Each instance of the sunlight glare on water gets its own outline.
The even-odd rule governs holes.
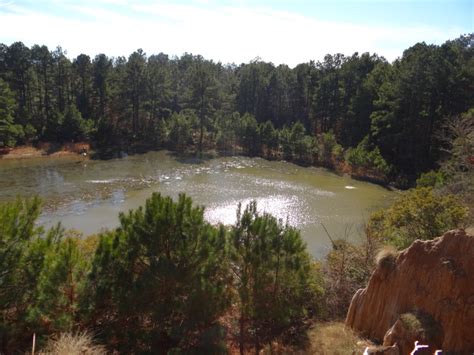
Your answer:
[[[183,158],[161,151],[104,161],[96,160],[85,161],[70,159],[30,159],[19,161],[0,161],[0,201],[12,200],[18,196],[29,197],[38,194],[43,200],[43,212],[39,220],[40,224],[49,227],[59,222],[66,228],[76,229],[86,235],[97,233],[104,229],[116,227],[119,223],[118,214],[139,207],[154,191],[176,199],[179,193],[185,193],[192,198],[195,204],[205,207],[205,218],[211,223],[234,224],[237,207],[240,202],[243,208],[253,200],[257,201],[257,211],[269,213],[299,229],[308,246],[309,251],[316,257],[324,256],[330,248],[330,243],[321,223],[325,225],[334,238],[342,237],[348,225],[354,226],[353,231],[359,230],[371,211],[389,202],[394,193],[378,186],[335,175],[323,169],[299,167],[293,164],[246,157],[225,157],[201,161],[195,158]],[[358,238],[357,232],[351,238]]]
[[[301,226],[307,223],[307,216],[298,212],[299,208],[302,204],[295,195],[291,197],[281,195],[273,195],[275,196],[264,197],[254,199],[257,203],[257,211],[260,213],[267,213],[273,215],[284,223],[288,222],[290,225],[297,226]],[[227,225],[235,224],[238,205],[241,202],[242,212],[248,204],[253,200],[251,199],[245,199],[243,200],[239,200],[229,201],[222,204],[212,205],[206,207],[205,214],[205,218],[211,223],[216,224],[221,223]]]

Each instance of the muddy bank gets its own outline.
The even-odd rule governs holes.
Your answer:
[[[90,147],[89,143],[80,142],[76,143],[57,144],[49,143],[40,143],[34,146],[30,145],[23,146],[19,146],[12,148],[6,148],[0,149],[0,159],[19,159],[49,157],[76,156],[81,155],[85,158],[89,158]]]

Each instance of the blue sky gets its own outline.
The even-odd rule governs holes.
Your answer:
[[[311,60],[320,60],[328,53],[376,52],[392,61],[402,55],[404,49],[420,41],[438,44],[463,34],[473,32],[474,10],[474,0],[400,0],[396,1],[372,0],[346,0],[342,1],[318,0],[309,1],[301,0],[286,1],[280,0],[223,0],[156,0],[87,0],[83,1],[61,0],[0,0],[0,42],[10,44],[15,41],[22,41],[29,46],[36,43],[45,44],[52,49],[59,45],[66,49],[70,58],[82,53],[93,55],[104,53],[111,56],[128,55],[137,48],[143,48],[147,54],[162,52],[172,55],[180,55],[186,52],[203,55],[207,58],[226,63],[236,63],[247,62],[257,57],[276,64],[285,63],[291,66]]]

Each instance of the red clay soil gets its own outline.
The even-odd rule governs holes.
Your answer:
[[[410,247],[399,253],[391,263],[380,263],[372,275],[367,287],[358,291],[353,298],[346,320],[346,325],[361,333],[367,337],[380,342],[384,341],[384,345],[393,345],[389,339],[400,338],[403,332],[397,331],[396,323],[403,313],[421,312],[433,318],[433,325],[439,326],[438,338],[433,338],[433,345],[445,352],[460,354],[474,354],[474,237],[461,230],[453,230],[436,239],[428,241],[415,241]],[[401,339],[396,342],[401,346]],[[394,337],[393,332],[399,333]]]
[[[12,148],[3,148],[0,152],[0,159],[23,159],[28,158],[51,157],[72,156],[76,156],[84,151],[89,153],[90,147],[89,143],[79,142],[77,143],[68,143],[61,145],[54,145],[50,143],[40,143],[36,146],[27,145],[23,146],[19,146]]]

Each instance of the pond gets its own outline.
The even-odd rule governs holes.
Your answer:
[[[372,210],[387,205],[396,193],[376,185],[354,180],[346,176],[342,177],[321,168],[307,168],[284,162],[269,161],[259,158],[237,157],[223,157],[201,161],[177,157],[165,150],[110,160],[86,160],[74,157],[9,160],[0,161],[0,201],[14,200],[16,196],[25,197],[39,195],[43,201],[43,212],[38,222],[48,227],[58,222],[62,223],[64,227],[76,229],[86,235],[118,225],[118,213],[140,206],[155,191],[176,198],[181,191],[192,197],[195,203],[206,207],[205,218],[212,223],[232,224],[235,220],[238,202],[245,204],[256,199],[258,209],[272,214],[300,229],[311,254],[318,258],[323,257],[330,248],[330,241],[321,224],[322,222],[334,239],[346,236],[352,241],[362,237],[363,225]]]

